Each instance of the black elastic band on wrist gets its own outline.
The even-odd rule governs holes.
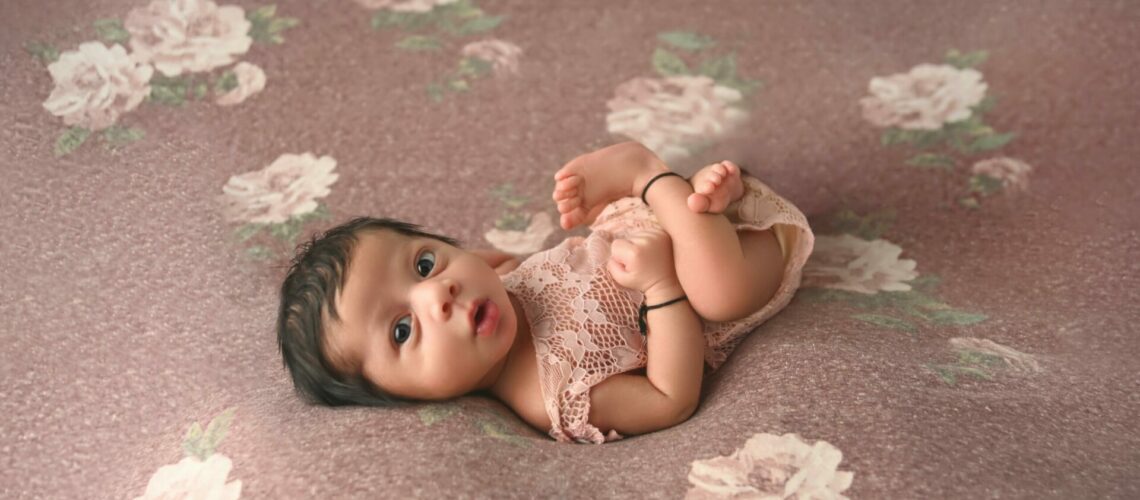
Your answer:
[[[674,172],[664,172],[653,177],[645,186],[641,194],[641,198],[644,204],[648,205],[645,197],[647,192],[649,188],[654,182],[663,177],[670,176],[675,176],[685,178],[679,174]]]
[[[649,306],[644,303],[639,307],[638,324],[640,332],[643,336],[647,336],[647,314],[649,310],[655,309],[667,306],[680,301],[687,299],[687,295],[683,295],[677,298],[657,305]]]

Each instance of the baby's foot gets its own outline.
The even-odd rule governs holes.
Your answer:
[[[703,168],[692,177],[691,182],[695,192],[688,197],[687,204],[692,212],[718,214],[722,213],[729,204],[742,197],[744,189],[739,167],[730,161],[723,161]]]
[[[668,169],[648,150],[635,142],[626,142],[579,156],[568,163],[555,173],[556,184],[552,197],[557,204],[562,228],[568,230],[576,226],[593,222],[609,202],[637,194],[652,176]]]

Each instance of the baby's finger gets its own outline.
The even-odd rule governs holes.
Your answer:
[[[615,259],[624,265],[632,259],[636,250],[634,243],[627,239],[615,239],[611,244],[611,259]]]

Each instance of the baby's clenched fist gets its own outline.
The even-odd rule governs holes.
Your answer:
[[[661,229],[653,228],[639,231],[625,238],[615,238],[611,244],[611,254],[607,267],[614,280],[623,287],[643,292],[647,295],[658,292],[671,294],[680,287],[676,274],[670,235]]]

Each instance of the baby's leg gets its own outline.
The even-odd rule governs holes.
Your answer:
[[[673,242],[674,256],[678,278],[695,311],[704,319],[712,321],[729,321],[742,318],[762,307],[775,293],[783,276],[783,257],[779,244],[771,230],[738,233],[732,223],[723,213],[698,213],[690,208],[689,200],[695,189],[689,183],[675,177],[665,177],[652,185],[646,197],[658,220],[670,235]],[[694,177],[694,183],[700,183],[699,174]],[[738,168],[734,179],[739,182]]]

